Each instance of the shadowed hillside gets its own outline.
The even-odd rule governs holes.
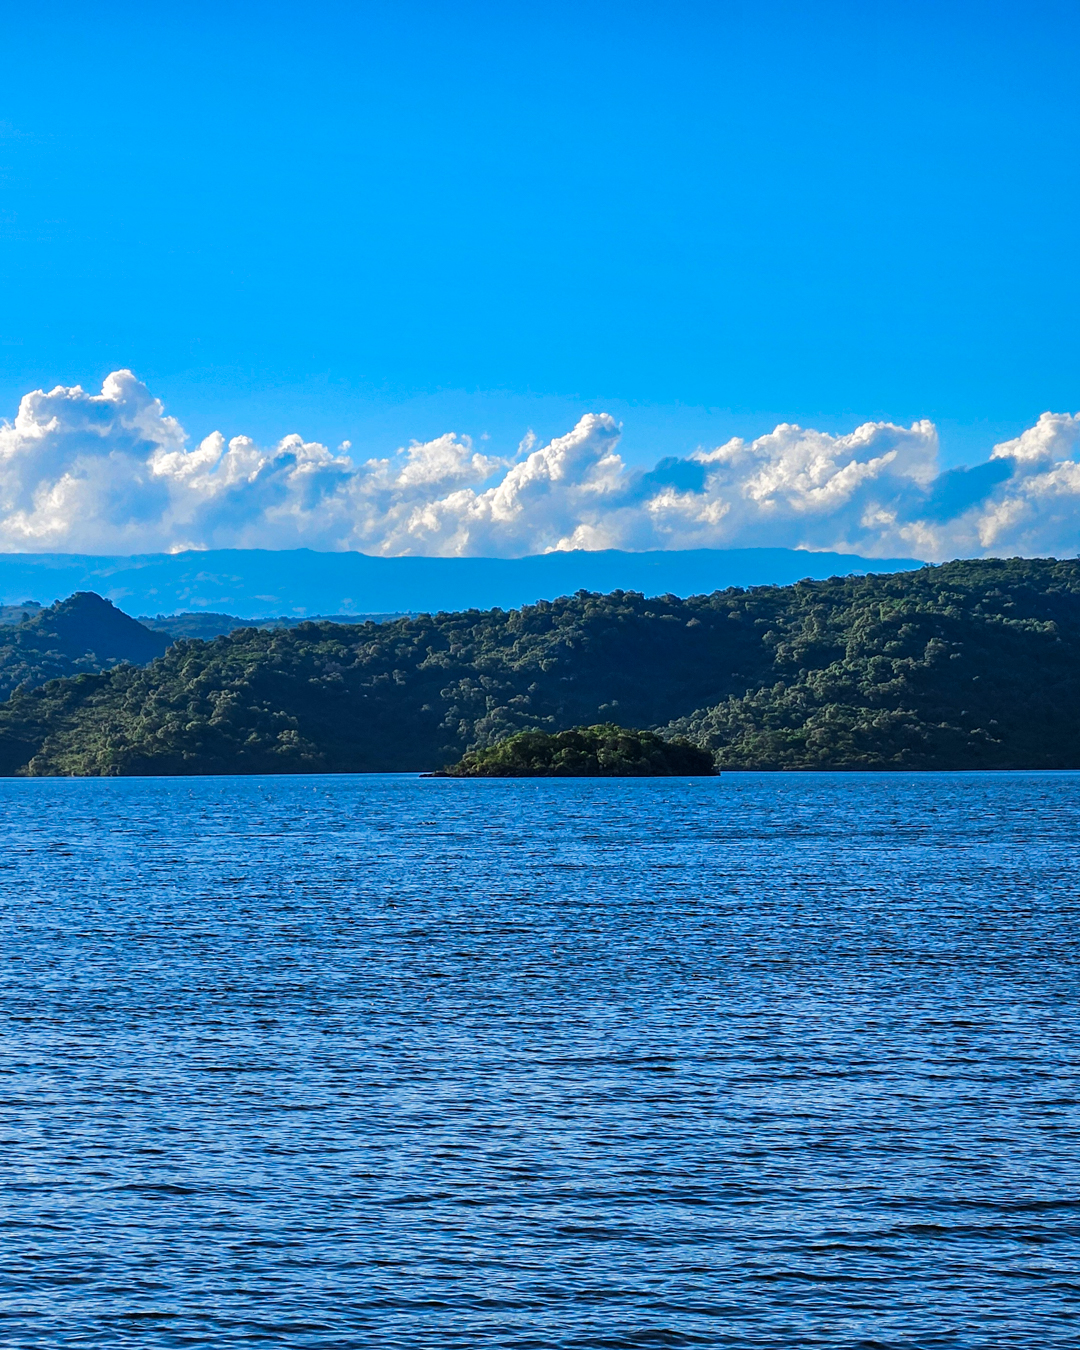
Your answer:
[[[106,670],[124,662],[142,665],[163,654],[169,639],[161,634],[154,633],[95,594],[82,592],[45,609],[27,606],[20,611],[28,615],[23,621],[0,626],[0,698],[8,698],[18,688],[28,689],[59,677]]]
[[[0,710],[0,770],[44,774],[116,774],[435,769],[522,730],[554,731],[603,723],[655,729],[705,745],[728,768],[1080,768],[1080,562],[1046,560],[955,562],[914,572],[653,599],[631,592],[577,595],[512,611],[471,611],[360,625],[305,623],[288,630],[243,629],[210,642],[180,641],[144,670],[128,666],[21,692]]]
[[[215,612],[184,612],[172,615],[139,616],[138,622],[151,631],[166,634],[169,641],[185,638],[208,640],[231,633],[242,627],[256,627],[266,629],[293,628],[304,622],[325,622],[341,624],[360,624],[368,621],[383,622],[407,616],[401,613],[312,616],[306,619],[284,616],[251,619]]]

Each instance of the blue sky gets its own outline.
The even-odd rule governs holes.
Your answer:
[[[974,462],[1048,410],[1078,409],[1078,9],[1074,3],[650,3],[204,4],[3,6],[5,73],[0,93],[0,413],[10,417],[25,390],[63,383],[96,387],[110,370],[130,366],[197,439],[215,428],[268,441],[293,430],[331,445],[346,437],[379,452],[456,429],[507,450],[531,425],[542,438],[565,432],[583,412],[609,412],[624,423],[623,458],[644,464],[789,420],[840,433],[867,419],[935,420],[947,463]]]

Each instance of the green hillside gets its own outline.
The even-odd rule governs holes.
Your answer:
[[[17,688],[28,689],[59,677],[106,670],[125,662],[144,664],[163,654],[170,639],[152,632],[94,593],[81,592],[46,608],[35,605],[6,607],[13,612],[14,622],[6,621],[0,626],[0,699],[7,699]]]
[[[244,627],[275,629],[296,627],[302,622],[327,622],[341,624],[358,624],[366,621],[383,622],[407,616],[403,613],[374,613],[370,614],[313,616],[309,619],[299,619],[287,616],[247,619],[223,613],[201,611],[197,612],[184,612],[172,615],[140,616],[137,621],[149,630],[167,635],[169,642],[183,638],[212,639]]]
[[[790,588],[761,642],[772,658],[769,673],[743,695],[728,695],[713,706],[672,721],[665,730],[713,749],[720,767],[766,769],[995,769],[1080,767],[1080,565],[1074,560],[956,562],[910,575]]]
[[[611,722],[684,736],[715,751],[720,766],[735,768],[871,768],[1080,767],[1080,562],[991,560],[953,563],[912,572],[726,591],[684,600],[618,592],[606,596],[582,594],[513,611],[472,611],[361,625],[312,623],[285,630],[244,629],[211,641],[180,641],[144,670],[125,666],[20,692],[0,709],[0,772],[111,774],[435,769],[522,730],[554,731]]]

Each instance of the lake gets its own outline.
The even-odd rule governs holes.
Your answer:
[[[1077,1074],[1080,774],[743,775],[707,780],[456,781],[379,776],[115,780],[0,780],[2,819],[0,1342],[6,1347],[603,1347],[1070,1348],[1080,1341],[1080,1110]]]

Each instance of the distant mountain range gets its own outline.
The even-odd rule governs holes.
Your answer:
[[[182,612],[212,611],[229,619],[329,615],[362,616],[514,607],[585,590],[606,593],[617,589],[639,591],[648,596],[705,594],[731,586],[779,585],[840,575],[898,572],[922,566],[913,559],[868,559],[852,555],[784,549],[737,549],[630,553],[613,550],[561,552],[515,559],[402,557],[386,558],[343,552],[227,550],[118,557],[53,554],[0,554],[0,603],[20,609],[27,599],[46,606],[77,591],[94,591],[130,614],[166,616]]]

